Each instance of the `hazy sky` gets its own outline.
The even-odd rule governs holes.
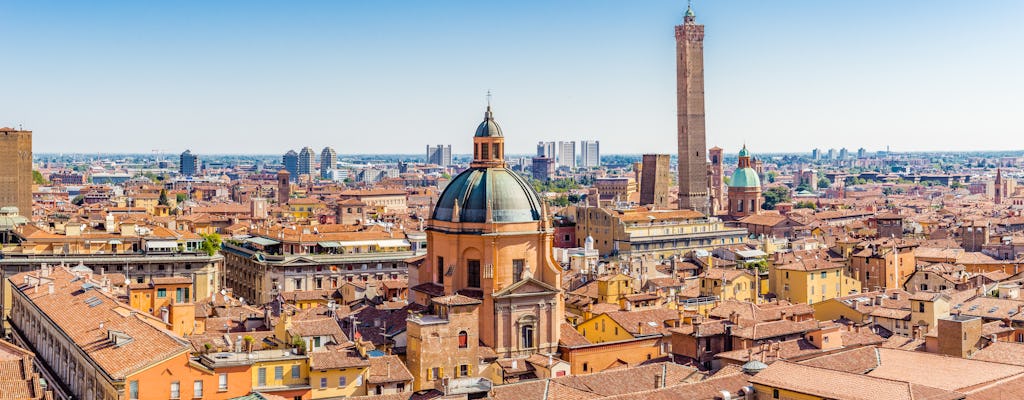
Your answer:
[[[600,139],[603,153],[673,152],[675,147],[675,74],[673,25],[680,22],[686,1],[618,0],[540,1],[224,1],[102,2],[1,1],[0,124],[34,130],[35,152],[180,152],[187,148],[199,153],[283,153],[291,148],[333,146],[340,153],[422,153],[426,143],[451,143],[455,153],[469,153],[472,133],[482,117],[486,90],[493,90],[495,111],[511,152],[533,153],[538,140]],[[705,46],[708,144],[734,152],[745,142],[754,152],[803,151],[818,147],[908,150],[1024,149],[1024,0],[967,1],[826,1],[704,0],[695,4],[698,21],[706,25]]]

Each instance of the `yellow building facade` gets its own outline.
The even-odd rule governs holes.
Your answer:
[[[847,269],[844,265],[823,260],[799,260],[795,262],[770,267],[770,290],[779,298],[795,303],[815,304],[833,298],[846,296],[855,293],[861,292],[861,282],[848,274]]]
[[[758,303],[759,299],[757,285],[758,280],[750,271],[737,269],[711,268],[699,276],[700,284],[700,293],[702,297],[716,297],[720,300],[734,300]]]

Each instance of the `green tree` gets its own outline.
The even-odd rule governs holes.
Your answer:
[[[821,177],[818,181],[818,187],[821,188],[826,188],[830,186],[831,186],[832,182],[826,177]]]
[[[169,204],[167,193],[166,189],[161,189],[160,193],[159,194],[158,204],[164,206],[168,206]]]
[[[790,201],[791,199],[789,189],[783,186],[776,186],[767,190],[763,193],[764,201],[761,207],[766,210],[774,210],[776,205],[776,204]]]
[[[207,234],[201,235],[204,239],[200,249],[210,256],[214,255],[220,248],[222,243],[222,239],[220,235],[216,233]]]
[[[549,200],[549,204],[553,205],[554,206],[564,207],[569,205],[570,203],[567,195],[561,195],[559,196],[558,196],[553,199]]]
[[[176,202],[179,203],[179,204],[184,202],[187,198],[187,196],[186,195],[182,193],[178,193],[176,196]]]
[[[80,206],[85,203],[84,202],[84,195],[76,195],[71,201],[73,205]]]
[[[801,184],[795,189],[797,192],[804,191],[810,191],[810,187],[808,184],[804,183],[802,184]]]
[[[766,179],[768,183],[773,183],[775,182],[778,175],[779,174],[775,171],[768,171],[766,174]]]
[[[798,208],[817,209],[817,204],[811,201],[801,201],[803,202],[798,202],[795,206],[795,208]]]
[[[49,183],[43,176],[39,171],[35,170],[32,171],[33,178],[33,182],[38,185],[44,185]]]

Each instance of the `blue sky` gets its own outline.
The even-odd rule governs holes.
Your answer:
[[[421,153],[427,143],[451,143],[457,153],[469,152],[471,135],[482,116],[486,90],[493,90],[495,111],[511,152],[533,152],[538,140],[600,139],[603,153],[671,152],[675,145],[674,25],[679,23],[686,1],[550,1],[58,2],[46,1],[0,2],[0,45],[6,60],[0,64],[0,124],[34,130],[36,152],[180,152],[187,148],[199,153],[283,153],[291,148],[332,146],[341,153]],[[717,0],[695,3],[698,21],[705,24],[708,143],[734,152],[745,142],[754,152],[805,151],[817,147],[917,150],[974,150],[1023,148],[1024,58],[1024,3],[1018,0],[966,1],[805,1]]]

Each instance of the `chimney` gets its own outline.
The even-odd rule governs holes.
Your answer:
[[[643,327],[644,323],[642,322],[638,322],[638,329],[637,331],[639,335],[642,335],[643,333]]]
[[[52,282],[48,283],[48,294],[54,294],[54,284],[55,283]]]

